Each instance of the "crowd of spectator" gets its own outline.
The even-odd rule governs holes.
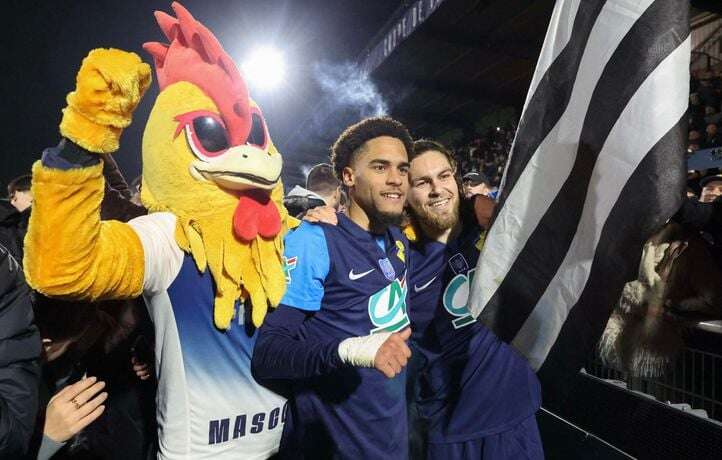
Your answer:
[[[700,70],[692,73],[690,85],[691,92],[688,114],[688,133],[687,158],[691,157],[700,150],[722,147],[722,133],[718,133],[722,119],[722,70]],[[722,183],[721,168],[712,164],[710,168],[699,170],[688,170],[687,196],[697,198],[703,202],[712,202],[718,195],[717,186]]]
[[[718,71],[704,70],[692,74],[689,113],[689,125],[688,152],[691,153],[697,150],[722,146],[722,137],[718,132],[722,118],[721,106],[722,98],[722,72]]]
[[[501,181],[508,156],[512,146],[516,129],[516,125],[504,125],[488,128],[483,135],[476,135],[471,140],[452,147],[456,159],[460,176],[475,172],[480,173],[488,179],[492,187],[498,186]]]

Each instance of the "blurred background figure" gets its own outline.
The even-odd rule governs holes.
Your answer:
[[[341,190],[341,183],[336,177],[330,164],[322,163],[316,165],[309,171],[306,182],[306,189],[316,194],[322,198],[326,205],[338,210],[340,204]]]
[[[491,182],[485,174],[476,171],[472,171],[463,175],[462,181],[463,187],[464,197],[469,199],[476,195],[481,195],[488,196],[493,191]]]
[[[700,185],[702,189],[700,197],[700,201],[704,203],[709,203],[713,201],[718,197],[722,195],[722,175],[717,175],[713,176],[709,176],[704,178],[700,181]]]
[[[22,266],[23,254],[23,240],[27,229],[30,213],[32,201],[32,193],[30,190],[31,175],[24,175],[11,180],[7,188],[8,194],[8,200],[1,203],[0,212],[0,242],[8,251],[16,261],[16,262]]]
[[[288,210],[289,214],[301,219],[308,210],[320,206],[328,206],[338,211],[341,204],[342,194],[341,185],[339,181],[335,176],[331,165],[324,163],[316,165],[310,169],[307,176],[305,188],[297,185],[284,197],[284,204]]]
[[[40,409],[30,453],[33,458],[41,459],[50,458],[146,458],[155,451],[154,392],[155,381],[145,382],[152,377],[151,365],[153,358],[149,343],[145,338],[144,315],[143,306],[134,301],[108,301],[101,303],[69,302],[38,296],[33,306],[43,346],[42,377],[40,388]]]
[[[8,186],[8,196],[11,204],[16,208],[18,212],[23,212],[31,206],[33,197],[30,189],[31,179],[31,175],[24,175],[16,178],[11,181]]]

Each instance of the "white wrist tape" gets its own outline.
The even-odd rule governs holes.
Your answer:
[[[341,342],[338,347],[338,354],[343,362],[356,367],[364,367],[373,368],[376,354],[382,345],[392,333],[390,332],[380,332],[380,333],[364,336],[347,338]]]

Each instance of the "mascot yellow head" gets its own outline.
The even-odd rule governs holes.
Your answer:
[[[277,306],[286,286],[281,261],[287,214],[282,204],[283,188],[280,179],[283,160],[271,141],[263,115],[249,97],[246,85],[238,69],[211,32],[196,20],[179,3],[172,3],[176,18],[161,12],[154,13],[159,25],[170,44],[146,43],[144,47],[154,58],[160,93],[153,106],[143,137],[143,172],[141,200],[150,211],[169,211],[177,216],[176,239],[181,248],[192,255],[200,271],[210,270],[216,289],[214,320],[218,328],[227,330],[234,315],[236,302],[240,299],[252,304],[252,318],[255,325],[261,324],[269,306]]]

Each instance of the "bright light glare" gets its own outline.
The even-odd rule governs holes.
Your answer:
[[[285,68],[282,54],[276,49],[268,47],[263,47],[253,51],[242,66],[244,75],[254,86],[266,89],[274,88],[280,84],[284,76]]]

